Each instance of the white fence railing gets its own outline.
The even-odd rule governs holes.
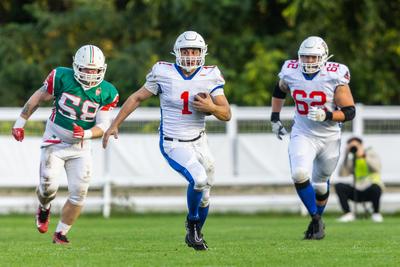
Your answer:
[[[239,124],[244,121],[260,123],[260,126],[269,125],[270,107],[242,107],[232,106],[232,119],[226,125],[224,133],[214,134],[209,134],[210,147],[216,159],[216,180],[215,185],[254,185],[291,184],[287,151],[288,137],[280,142],[270,132],[244,133],[239,132]],[[111,191],[112,186],[133,186],[137,187],[185,185],[185,181],[168,166],[158,150],[158,134],[122,134],[118,140],[111,140],[108,150],[103,150],[99,141],[94,142],[93,147],[95,164],[92,185],[103,188],[103,196],[95,203],[102,207],[104,216],[109,216],[111,204],[122,204],[123,201],[112,196]],[[352,132],[344,132],[343,139],[355,135],[363,137],[366,144],[373,146],[382,157],[383,167],[382,177],[386,183],[400,183],[398,156],[400,149],[400,135],[395,132],[383,135],[377,134],[363,134],[368,120],[391,121],[400,124],[400,107],[369,106],[357,105],[357,115],[352,124]],[[0,187],[32,187],[37,184],[38,176],[40,137],[26,137],[23,143],[16,142],[9,136],[2,135],[0,139]],[[145,121],[159,121],[160,117],[159,108],[140,108],[126,119],[134,122]],[[20,113],[21,108],[0,108],[0,121],[14,121]],[[50,114],[50,108],[40,108],[31,116],[30,121],[45,121]],[[281,116],[282,120],[290,120],[293,116],[293,107],[285,107],[282,111]],[[66,185],[65,177],[61,177],[61,185]],[[213,121],[213,116],[206,119]],[[119,109],[113,111],[115,116]],[[334,180],[338,177],[335,172]],[[228,203],[221,200],[220,203]]]

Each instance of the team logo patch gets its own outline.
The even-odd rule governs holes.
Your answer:
[[[97,88],[95,93],[96,95],[97,96],[101,94],[101,88]]]

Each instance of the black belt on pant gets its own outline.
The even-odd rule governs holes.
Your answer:
[[[204,131],[202,131],[198,136],[194,138],[189,140],[185,140],[173,138],[165,136],[164,135],[163,140],[167,141],[171,141],[186,142],[192,142],[196,141],[202,137],[204,133]]]

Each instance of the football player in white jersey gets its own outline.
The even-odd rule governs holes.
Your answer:
[[[204,66],[207,47],[201,35],[193,31],[186,31],[177,38],[174,46],[173,53],[176,57],[176,63],[157,62],[147,76],[145,84],[130,96],[123,105],[119,113],[103,137],[103,147],[105,148],[111,135],[117,136],[118,128],[128,115],[132,113],[144,100],[154,95],[159,95],[161,108],[160,137],[159,145],[162,154],[172,168],[183,176],[188,182],[187,196],[188,214],[186,222],[187,233],[185,239],[188,246],[198,250],[204,250],[208,248],[204,240],[201,231],[208,214],[210,190],[213,183],[214,167],[214,160],[209,150],[205,128],[205,116],[211,114],[220,120],[227,121],[231,118],[230,107],[223,90],[225,82],[217,66]]]
[[[280,79],[274,90],[272,100],[272,112],[271,116],[272,130],[280,140],[287,133],[281,121],[279,115],[287,93],[290,93],[295,103],[295,111],[294,122],[290,136],[289,151],[291,174],[297,192],[312,218],[304,237],[306,239],[322,239],[325,235],[323,222],[321,218],[329,195],[329,179],[337,164],[339,157],[341,130],[341,123],[352,120],[355,116],[355,106],[349,86],[350,76],[347,66],[339,63],[329,62],[328,47],[323,39],[312,35],[303,41],[298,51],[298,60],[289,60],[284,63],[279,74]]]

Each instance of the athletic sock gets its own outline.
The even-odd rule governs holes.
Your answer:
[[[305,181],[307,182],[301,183],[295,183],[295,186],[297,193],[311,216],[315,215],[317,212],[317,207],[315,197],[315,192],[309,180]]]
[[[48,210],[50,208],[51,204],[49,203],[45,204],[41,204],[41,202],[39,205],[42,210]]]
[[[205,222],[208,215],[209,207],[209,205],[205,207],[200,207],[199,210],[199,224],[200,228],[202,228]]]
[[[187,203],[189,212],[188,217],[189,220],[198,221],[199,219],[199,207],[202,196],[202,192],[200,191],[196,191],[194,188],[194,184],[190,183],[187,190]]]
[[[68,225],[64,223],[60,220],[57,226],[56,231],[57,232],[61,232],[62,235],[66,235],[70,229],[72,225]]]
[[[322,206],[317,204],[317,212],[321,217],[323,213],[326,206],[327,205],[322,205]]]

